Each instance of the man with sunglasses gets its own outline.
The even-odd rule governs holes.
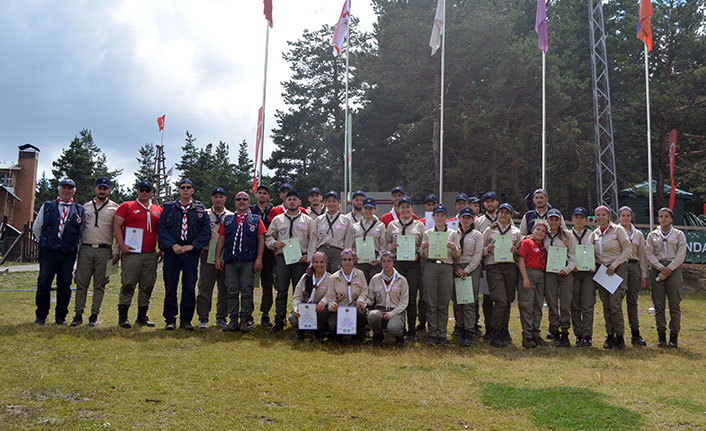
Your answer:
[[[179,181],[179,199],[175,202],[166,202],[157,226],[160,249],[164,251],[163,277],[165,286],[165,295],[163,313],[166,325],[165,330],[174,330],[176,326],[176,315],[180,316],[180,328],[189,331],[194,329],[191,323],[195,309],[195,287],[198,276],[198,266],[201,249],[207,246],[211,237],[210,220],[204,206],[201,202],[191,199],[194,193],[193,182],[187,178]],[[180,273],[182,282],[182,294],[180,305],[177,299],[177,292]]]
[[[128,318],[128,312],[135,289],[139,284],[137,301],[138,307],[138,316],[135,324],[153,327],[154,323],[149,320],[147,313],[151,296],[156,280],[157,265],[162,256],[161,252],[157,253],[157,224],[163,209],[151,202],[153,191],[152,184],[148,181],[141,181],[137,188],[137,200],[122,203],[116,211],[113,222],[113,232],[121,257],[121,286],[118,305],[119,317],[118,321],[120,326],[127,329],[131,328]],[[130,245],[126,244],[126,232],[128,232]],[[114,253],[113,262],[117,262],[118,255]],[[136,248],[139,242],[140,247]]]

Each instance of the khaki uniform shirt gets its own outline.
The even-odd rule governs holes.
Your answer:
[[[114,238],[113,231],[113,221],[116,211],[119,206],[116,202],[108,199],[104,204],[106,205],[101,209],[102,204],[94,204],[93,200],[84,204],[84,221],[80,243],[85,244],[98,245],[103,244],[112,246]],[[98,221],[98,226],[96,226],[96,216]],[[119,251],[115,246],[114,252]]]
[[[484,243],[483,254],[485,258],[485,264],[487,265],[496,264],[494,257],[494,252],[488,250],[488,246],[494,242],[493,235],[500,235],[501,233],[499,223],[489,227],[484,231],[483,236]],[[522,236],[519,229],[510,221],[509,229],[504,234],[512,236],[512,241],[516,253],[519,248],[520,243],[522,240]],[[506,225],[503,230],[509,228]]]
[[[610,223],[603,234],[598,226],[591,234],[593,240],[596,259],[597,263],[616,268],[623,263],[627,262],[632,252],[631,244],[628,235],[622,227],[611,222]]]
[[[363,272],[359,269],[353,268],[350,289],[350,293],[351,297],[349,297],[348,283],[345,279],[342,273],[343,269],[340,269],[332,275],[332,287],[329,288],[324,300],[329,305],[335,303],[341,306],[356,306],[356,302],[361,302],[367,305],[368,291],[368,286]]]
[[[566,231],[568,238],[566,242],[562,240],[558,232],[554,233],[555,236],[552,241],[549,231],[545,237],[544,242],[545,249],[552,246],[567,247],[567,263],[563,270],[567,274],[573,271],[576,266],[576,246],[578,243],[575,237],[570,231]]]
[[[324,272],[324,276],[320,283],[317,279],[318,286],[314,285],[313,290],[314,297],[311,301],[309,296],[304,296],[305,283],[308,276],[304,274],[297,284],[294,291],[292,302],[295,309],[300,303],[311,303],[318,304],[318,302],[323,301],[329,289],[332,285],[333,281],[330,274],[328,272]]]
[[[282,249],[275,249],[274,244],[278,241],[283,241],[294,237],[298,238],[302,254],[308,254],[309,243],[314,224],[312,219],[308,216],[300,212],[298,216],[292,217],[294,221],[292,225],[293,229],[292,235],[290,237],[290,219],[287,213],[277,215],[272,221],[267,231],[265,238],[266,245],[269,249],[274,250],[276,255],[284,253]],[[311,261],[312,254],[309,254],[307,260]]]
[[[309,216],[313,219],[326,212],[326,208],[323,204],[319,210],[318,210],[311,208],[313,207],[308,207],[307,210]]]
[[[220,216],[221,217],[217,216],[212,207],[206,211],[210,220],[211,236],[211,240],[218,240],[219,235],[218,232],[220,225],[224,221],[226,216],[234,214],[232,212],[224,208],[224,209]],[[208,250],[209,246],[208,245],[202,249]]]
[[[352,211],[344,216],[350,219],[353,224],[360,222],[364,217],[362,212],[359,214],[357,214],[353,211]]]
[[[455,260],[459,257],[460,253],[460,244],[457,230],[449,230],[447,227],[446,230],[448,233],[448,243],[452,243],[455,247],[452,249],[447,248],[447,257],[444,259],[439,259],[442,263],[449,264],[453,264]],[[422,238],[422,242],[428,242],[430,233],[436,231],[436,227],[425,231]],[[429,247],[422,249],[422,258],[429,258],[428,253]]]
[[[392,244],[396,244],[396,239],[398,235],[403,235],[403,227],[400,219],[394,220],[387,226],[387,228],[385,236],[387,244],[388,250],[395,252],[391,247]],[[426,229],[424,225],[421,221],[412,219],[412,223],[404,229],[405,230],[404,234],[409,235],[416,235],[416,242],[415,246],[417,253],[420,251],[420,247],[423,235]]]
[[[629,231],[624,228],[630,240],[632,247],[631,254],[629,258],[631,260],[636,260],[639,262],[641,278],[648,278],[649,274],[649,267],[647,257],[645,252],[646,242],[642,232],[638,229],[632,230],[632,227]]]
[[[483,236],[480,231],[473,229],[464,236],[461,227],[457,232],[457,237],[459,241],[459,251],[461,248],[461,244],[463,244],[463,249],[460,253],[456,261],[463,271],[469,274],[475,270],[480,265],[483,255],[483,247],[484,245]]]
[[[487,214],[483,214],[476,218],[474,223],[474,227],[482,234],[493,222],[497,221],[497,213],[491,217]]]
[[[409,303],[409,286],[406,278],[402,274],[398,273],[396,278],[392,282],[388,293],[385,289],[386,285],[382,277],[384,273],[378,273],[371,278],[367,303],[372,308],[384,310],[392,316],[404,313]],[[387,308],[387,299],[389,295],[389,308]]]
[[[314,229],[311,235],[310,242],[310,253],[312,254],[321,247],[327,245],[342,249],[351,248],[353,240],[353,223],[351,219],[345,215],[339,212],[332,216],[327,212],[315,219],[314,224]]]
[[[353,248],[356,249],[355,239],[365,237],[366,241],[373,237],[374,241],[374,245],[377,259],[379,260],[382,252],[387,250],[387,243],[385,235],[386,231],[385,225],[374,215],[373,219],[369,222],[363,219],[353,225],[353,234],[354,238],[353,243]]]
[[[646,256],[652,267],[659,271],[665,266],[659,261],[671,261],[667,267],[673,271],[680,267],[683,263],[685,259],[687,250],[687,243],[684,233],[680,230],[674,228],[666,238],[663,238],[660,233],[661,227],[658,227],[648,234],[645,248]]]

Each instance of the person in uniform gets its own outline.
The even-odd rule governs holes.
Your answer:
[[[376,200],[372,197],[366,197],[363,201],[363,218],[353,225],[353,234],[354,238],[353,242],[354,250],[359,254],[356,243],[358,237],[364,242],[372,241],[374,248],[375,256],[375,260],[368,263],[358,263],[357,268],[364,272],[367,281],[369,282],[375,274],[379,273],[382,269],[380,262],[380,257],[383,252],[387,250],[387,245],[385,235],[386,229],[383,223],[379,221],[375,214],[376,208]]]
[[[274,260],[275,256],[271,249],[266,247],[263,254],[262,269],[259,274],[259,283],[262,290],[260,309],[262,314],[261,321],[261,325],[268,328],[272,327],[269,313],[273,305]],[[250,205],[250,211],[259,216],[266,228],[269,228],[270,222],[269,214],[273,207],[269,203],[270,197],[269,188],[264,185],[258,185],[255,195],[257,201],[256,204]]]
[[[309,214],[313,219],[323,214],[325,210],[325,207],[323,203],[323,195],[321,191],[318,187],[314,187],[309,190],[308,194],[308,198],[309,206],[307,210]]]
[[[225,208],[227,198],[225,191],[222,187],[216,187],[212,190],[211,197],[212,207],[206,211],[210,220],[211,235],[209,245],[202,249],[200,260],[200,273],[198,282],[197,305],[197,313],[199,320],[198,327],[205,330],[208,326],[209,315],[211,310],[213,289],[216,284],[218,289],[216,312],[216,325],[222,328],[226,326],[226,319],[228,315],[228,294],[225,282],[225,272],[216,268],[215,249],[219,236],[218,231],[222,224],[225,217],[234,213]],[[212,255],[213,260],[209,264],[209,254]],[[212,246],[214,251],[208,253]]]
[[[527,235],[531,232],[534,221],[539,219],[547,221],[547,212],[553,207],[548,202],[548,193],[543,189],[538,189],[533,192],[533,203],[535,208],[525,213],[521,221],[520,227],[520,231],[523,236]],[[567,228],[562,217],[562,227],[567,230]]]
[[[192,180],[182,179],[179,183],[179,199],[175,202],[166,202],[161,216],[157,224],[157,229],[160,249],[164,251],[163,277],[165,288],[165,295],[163,311],[166,331],[176,329],[176,318],[178,313],[180,320],[180,328],[189,331],[193,331],[192,320],[194,314],[196,302],[195,297],[195,287],[198,276],[198,266],[201,249],[207,246],[211,237],[210,221],[204,205],[200,202],[192,199],[194,191]],[[180,274],[182,283],[181,304],[176,300]]]
[[[352,193],[351,201],[352,207],[352,211],[345,216],[350,218],[353,223],[354,224],[360,221],[363,217],[363,206],[362,208],[363,201],[366,197],[365,193],[361,190],[357,190]]]
[[[461,308],[456,302],[455,295],[452,295],[453,303],[453,311],[455,323],[452,335],[462,340],[464,334],[463,319]],[[448,222],[456,222],[454,223],[447,223],[452,226],[458,225],[459,214],[462,208],[468,206],[469,196],[465,193],[460,193],[456,195],[455,203],[456,215],[453,217],[448,219]]]
[[[634,215],[632,209],[627,206],[623,206],[618,211],[618,220],[621,226],[626,232],[631,242],[632,252],[627,264],[628,268],[627,291],[626,297],[628,320],[631,331],[631,345],[646,346],[646,342],[642,337],[639,330],[638,303],[638,298],[640,290],[646,288],[648,284],[648,274],[649,270],[647,257],[645,251],[645,240],[643,234],[634,225]]]
[[[356,334],[352,336],[351,340],[352,344],[360,345],[364,340],[365,336],[365,325],[367,321],[367,307],[368,285],[365,279],[363,272],[355,268],[356,254],[352,249],[348,248],[341,251],[340,256],[341,267],[332,276],[332,287],[328,289],[327,297],[327,301],[330,313],[328,320],[328,325],[330,334],[336,334],[335,337],[336,342],[342,342],[342,336],[337,334],[337,312],[339,307],[350,306],[355,306],[357,310],[356,317]]]
[[[244,333],[249,332],[249,323],[252,319],[253,301],[253,288],[254,274],[262,269],[262,258],[265,246],[264,236],[267,230],[259,216],[251,212],[249,207],[250,201],[249,195],[243,191],[239,191],[235,198],[236,212],[225,217],[223,223],[218,230],[218,239],[215,262],[216,269],[225,271],[225,283],[228,293],[228,313],[230,317],[230,321],[223,331],[230,332],[239,331]]]
[[[686,257],[687,247],[686,239],[683,232],[673,227],[673,212],[668,208],[661,208],[658,212],[658,218],[659,226],[648,235],[645,249],[647,258],[652,266],[650,277],[652,292],[652,298],[655,310],[655,318],[658,335],[658,346],[663,347],[667,346],[666,337],[667,324],[665,314],[666,300],[669,301],[670,320],[669,324],[670,334],[668,347],[678,348],[678,335],[680,330],[681,312],[680,305],[682,284],[683,286],[682,265]]]
[[[384,340],[384,330],[387,329],[388,333],[395,337],[395,343],[397,347],[404,347],[405,313],[409,299],[409,286],[405,277],[395,270],[395,255],[388,251],[384,251],[380,258],[383,271],[373,276],[369,284],[368,306],[371,310],[367,316],[367,321],[373,331],[373,347],[380,347]]]
[[[457,232],[460,251],[459,256],[454,265],[454,276],[464,280],[469,276],[472,281],[474,301],[478,297],[481,278],[481,262],[483,255],[483,236],[474,226],[475,219],[473,210],[469,207],[463,207],[459,214],[459,228]],[[462,333],[460,341],[461,346],[466,347],[472,346],[475,329],[478,301],[467,304],[459,305],[460,313],[456,317]],[[455,288],[453,294],[456,303],[456,293]]]
[[[447,342],[448,311],[453,287],[453,263],[459,256],[460,246],[456,231],[449,231],[447,223],[447,210],[445,204],[439,204],[434,207],[433,215],[435,222],[434,228],[425,231],[422,238],[421,249],[422,258],[427,259],[424,269],[423,278],[425,289],[427,307],[426,314],[429,326],[427,344],[445,346]],[[447,254],[445,258],[436,257],[429,255],[430,237],[433,232],[448,232],[447,243]]]
[[[334,191],[330,191],[325,196],[326,212],[314,220],[314,231],[309,242],[309,254],[312,255],[316,251],[321,251],[327,254],[328,260],[328,266],[327,271],[334,274],[338,269],[340,265],[340,254],[343,249],[352,247],[353,237],[353,224],[352,219],[340,213],[340,198],[338,193]]]
[[[274,218],[270,224],[265,237],[266,246],[275,253],[275,288],[277,292],[275,303],[276,310],[275,323],[270,332],[274,333],[283,331],[286,317],[288,291],[290,283],[295,287],[307,269],[309,243],[314,227],[314,222],[310,217],[302,213],[299,206],[300,200],[299,194],[295,191],[291,190],[285,200],[287,207],[287,212]],[[298,240],[302,256],[299,262],[287,264],[283,254],[284,241],[295,238]]]
[[[326,296],[333,283],[331,276],[326,270],[327,266],[327,257],[325,253],[321,252],[316,252],[313,256],[312,261],[305,273],[296,285],[292,300],[293,309],[288,318],[292,327],[296,329],[296,334],[295,338],[299,340],[303,339],[306,331],[298,329],[299,325],[298,319],[301,317],[299,309],[304,304],[315,305],[315,310],[317,314],[317,330],[313,331],[313,338],[315,342],[322,342],[327,331],[329,314],[328,305]]]
[[[397,236],[402,235],[414,235],[416,253],[413,261],[397,261],[395,269],[407,279],[409,286],[409,303],[407,309],[407,325],[408,329],[407,338],[411,341],[416,341],[416,331],[426,329],[426,300],[421,282],[421,267],[418,255],[425,230],[423,223],[413,218],[412,208],[412,200],[406,196],[399,200],[399,208],[400,212],[397,220],[390,222],[386,231],[386,240],[389,250],[397,255]],[[419,326],[416,326],[418,310],[419,312]],[[419,301],[417,305],[417,296],[419,292]]]
[[[41,326],[45,324],[50,308],[51,285],[55,275],[57,280],[57,289],[55,313],[55,324],[60,325],[67,325],[66,318],[71,297],[71,289],[72,273],[82,229],[84,224],[84,208],[79,204],[75,203],[73,197],[75,193],[76,185],[72,179],[66,178],[59,182],[58,191],[59,195],[56,200],[44,202],[38,212],[32,228],[34,236],[39,239],[39,271],[35,299],[36,307],[34,323]]]
[[[480,213],[480,209],[481,201],[475,196],[470,196],[468,200],[468,205],[474,212],[474,214],[478,214]]]
[[[575,267],[573,273],[572,310],[571,308],[572,324],[576,338],[576,347],[592,347],[592,339],[594,308],[596,300],[596,286],[592,278],[595,272],[595,268],[585,271],[580,271]],[[583,207],[578,207],[574,209],[572,216],[572,221],[574,225],[571,231],[574,241],[574,250],[576,255],[576,247],[580,245],[589,245],[593,242],[591,231],[586,226],[588,211]]]
[[[384,223],[387,228],[391,222],[399,219],[400,215],[400,211],[399,204],[401,199],[405,197],[405,193],[402,187],[396,185],[391,191],[391,200],[393,204],[393,208],[388,212],[384,214],[380,217],[380,221]],[[412,211],[412,216],[414,220],[418,220],[418,218]]]
[[[573,236],[561,225],[562,215],[558,209],[551,208],[547,213],[547,220],[549,228],[544,237],[544,245],[547,250],[551,247],[565,247],[567,251],[567,258],[564,267],[558,273],[546,272],[544,276],[544,298],[548,306],[549,328],[555,347],[570,347],[569,332],[571,321],[571,307],[573,299],[573,270],[575,266],[575,252],[576,244]]]
[[[482,204],[485,212],[477,218],[474,223],[477,230],[482,234],[493,223],[497,220],[497,210],[499,203],[496,193],[489,191],[483,195]],[[482,272],[479,291],[483,296],[482,306],[484,318],[484,325],[486,329],[484,336],[485,339],[489,340],[491,334],[489,330],[493,309],[493,302],[490,296],[486,269],[482,260]],[[479,312],[476,315],[476,333],[480,336],[479,319]],[[479,299],[476,296],[476,304],[478,308]]]
[[[456,195],[455,203],[456,215],[453,217],[448,219],[448,221],[454,221],[458,220],[459,214],[462,208],[468,206],[468,201],[469,199],[467,194],[465,193],[460,193]]]
[[[77,266],[75,275],[76,287],[75,314],[70,326],[75,327],[83,323],[83,314],[91,278],[93,278],[93,295],[89,326],[93,327],[97,325],[97,318],[101,307],[108,278],[106,272],[108,263],[113,257],[113,219],[119,204],[109,199],[110,189],[110,183],[107,177],[101,177],[96,180],[94,188],[95,198],[83,205],[84,211],[84,223],[81,238],[81,246],[78,252]],[[118,254],[116,249],[115,257],[111,265],[118,262]]]
[[[430,194],[424,197],[424,201],[425,215],[433,212],[433,208],[439,203],[438,197],[434,194]],[[419,220],[424,224],[426,229],[432,228],[434,225],[434,220],[431,216],[427,224],[426,216]]]
[[[513,207],[508,203],[504,203],[499,206],[498,213],[498,220],[490,225],[484,232],[484,248],[483,252],[487,274],[490,294],[493,304],[493,312],[490,324],[491,334],[490,338],[492,347],[506,347],[512,339],[508,330],[511,303],[514,301],[516,288],[518,280],[518,270],[514,262],[496,262],[494,253],[495,243],[494,235],[510,235],[512,239],[511,254],[516,254],[522,237],[519,230],[512,222]]]
[[[622,306],[622,302],[628,286],[626,282],[628,274],[627,262],[632,252],[632,247],[628,236],[624,229],[610,221],[611,211],[608,207],[601,205],[595,209],[595,217],[598,227],[591,233],[595,249],[596,261],[598,265],[605,265],[607,269],[606,273],[610,276],[617,273],[623,280],[613,294],[598,284],[599,296],[602,302],[607,336],[603,346],[604,350],[614,348],[621,350],[625,348],[624,337],[624,324]]]
[[[131,328],[128,318],[128,312],[135,289],[139,283],[138,294],[138,312],[136,324],[151,327],[155,326],[147,315],[152,292],[156,281],[158,262],[162,260],[163,252],[157,252],[157,225],[162,213],[162,208],[152,203],[153,187],[149,181],[141,181],[137,187],[137,200],[122,203],[116,211],[113,224],[113,233],[121,255],[121,286],[118,304],[119,326],[127,329]],[[130,234],[128,238],[126,232]]]
[[[272,208],[269,214],[269,223],[278,215],[285,213],[287,210],[285,202],[289,192],[294,190],[290,184],[286,183],[279,186],[279,194],[282,204],[276,207]],[[306,209],[300,206],[299,209],[304,215],[308,214]],[[299,196],[300,203],[301,205],[301,199]]]
[[[535,340],[541,339],[540,332],[545,285],[545,272],[548,254],[544,244],[548,228],[544,220],[536,220],[533,224],[532,234],[521,241],[517,255],[518,266],[522,279],[522,286],[518,290],[518,307],[522,328],[522,346],[527,349],[534,348],[538,346]]]

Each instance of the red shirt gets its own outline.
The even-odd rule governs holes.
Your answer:
[[[547,252],[543,245],[544,244],[538,244],[530,237],[523,239],[519,247],[518,254],[524,258],[526,267],[546,271],[547,256]]]
[[[388,211],[379,218],[380,221],[385,224],[386,228],[392,221],[396,220],[395,219],[389,211]],[[419,220],[419,218],[415,215],[417,214],[412,213],[412,216],[414,220]],[[396,213],[398,220],[400,216],[400,215],[399,211],[395,211],[395,215]]]
[[[267,230],[264,225],[263,221],[260,218],[259,222],[257,235],[262,235],[266,234]],[[237,226],[241,226],[248,214],[242,215],[235,213],[236,219]],[[219,235],[224,236],[225,234],[224,223],[221,223],[217,232]]]
[[[158,240],[157,229],[157,225],[161,215],[162,208],[155,204],[151,204],[149,208],[150,214],[150,229],[148,229],[147,222],[147,215],[144,207],[138,201],[129,201],[121,204],[116,211],[115,215],[125,219],[122,230],[124,236],[126,227],[139,228],[143,230],[142,253],[155,253]]]
[[[278,215],[282,214],[286,211],[285,210],[282,205],[279,205],[279,206],[272,208],[269,214],[269,222],[271,223],[274,218]],[[299,209],[302,213],[308,215],[308,211],[304,208],[300,206]]]

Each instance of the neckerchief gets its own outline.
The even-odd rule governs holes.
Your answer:
[[[332,230],[334,223],[338,220],[340,216],[340,211],[339,214],[338,212],[332,221],[331,219],[330,221],[328,213],[325,217],[329,227],[328,228],[328,232],[330,232],[333,238],[334,234],[333,229]]]
[[[368,232],[376,225],[376,221],[378,221],[373,217],[369,227],[367,228],[364,227],[364,223],[365,221],[364,219],[360,221],[360,225],[363,230],[363,239],[365,242]]]
[[[182,241],[186,241],[188,234],[188,211],[192,208],[193,201],[189,201],[189,203],[185,205],[179,199],[179,206],[182,212],[182,217],[181,232],[180,237]]]
[[[664,248],[665,256],[666,257],[667,252],[668,254],[667,243],[668,239],[674,229],[673,225],[670,225],[670,229],[664,234],[662,230],[661,226],[657,228],[657,230],[662,240]]]
[[[147,206],[143,205],[139,200],[135,201],[145,210],[147,217],[146,224],[148,233],[152,231],[150,210],[151,204],[151,200],[149,200]]]
[[[293,236],[293,230],[294,222],[298,219],[301,214],[302,213],[298,213],[295,217],[290,217],[286,212],[285,214],[288,219],[290,224],[289,227],[289,238],[292,238]]]
[[[92,201],[95,213],[94,215],[95,219],[95,223],[94,226],[97,227],[98,227],[98,219],[99,211],[103,209],[107,204],[109,201],[109,199],[107,197],[105,201],[99,208],[96,205],[95,200]]]
[[[308,303],[312,303],[314,299],[316,291],[316,289],[320,286],[326,275],[325,271],[321,278],[317,280],[315,274],[311,274],[311,278],[312,284],[311,289],[309,292],[305,287],[305,295],[309,295]]]
[[[585,235],[588,231],[585,227],[580,237],[576,234],[576,232],[572,227],[572,232],[578,241],[579,246],[582,242],[582,238],[583,239]]]
[[[402,227],[402,235],[405,235],[406,231],[406,228],[413,224],[414,220],[413,218],[408,222],[410,223],[403,223],[402,220],[399,220],[399,222]]]
[[[605,232],[607,232],[610,227],[610,223],[605,229],[600,228],[600,225],[598,229],[599,235],[599,252],[602,259],[603,257],[603,247],[602,243]]]
[[[67,203],[59,198],[56,198],[60,205],[59,216],[59,220],[58,237],[61,238],[65,224],[69,214],[71,205],[75,202],[73,198]]]
[[[382,273],[383,287],[386,294],[385,305],[386,310],[390,310],[390,293],[392,286],[398,275],[398,272],[393,268],[393,275],[388,277],[383,271]]]
[[[549,232],[546,234],[549,236],[550,240],[550,246],[553,246],[554,244],[554,240],[559,234],[559,230],[557,230],[557,232],[553,235]]]
[[[461,227],[462,234],[460,240],[461,255],[463,255],[464,247],[464,243],[465,237],[466,235],[474,230],[474,225],[473,222],[467,231],[463,231]]]
[[[347,283],[347,292],[349,301],[348,303],[349,305],[353,303],[352,296],[352,292],[351,288],[353,275],[354,275],[354,271],[352,269],[350,276],[346,276],[345,272],[344,271],[342,267],[340,271],[344,279]]]
[[[499,232],[501,236],[506,234],[511,229],[512,225],[513,224],[508,224],[507,229],[503,230],[500,223],[498,221],[497,227]]]

